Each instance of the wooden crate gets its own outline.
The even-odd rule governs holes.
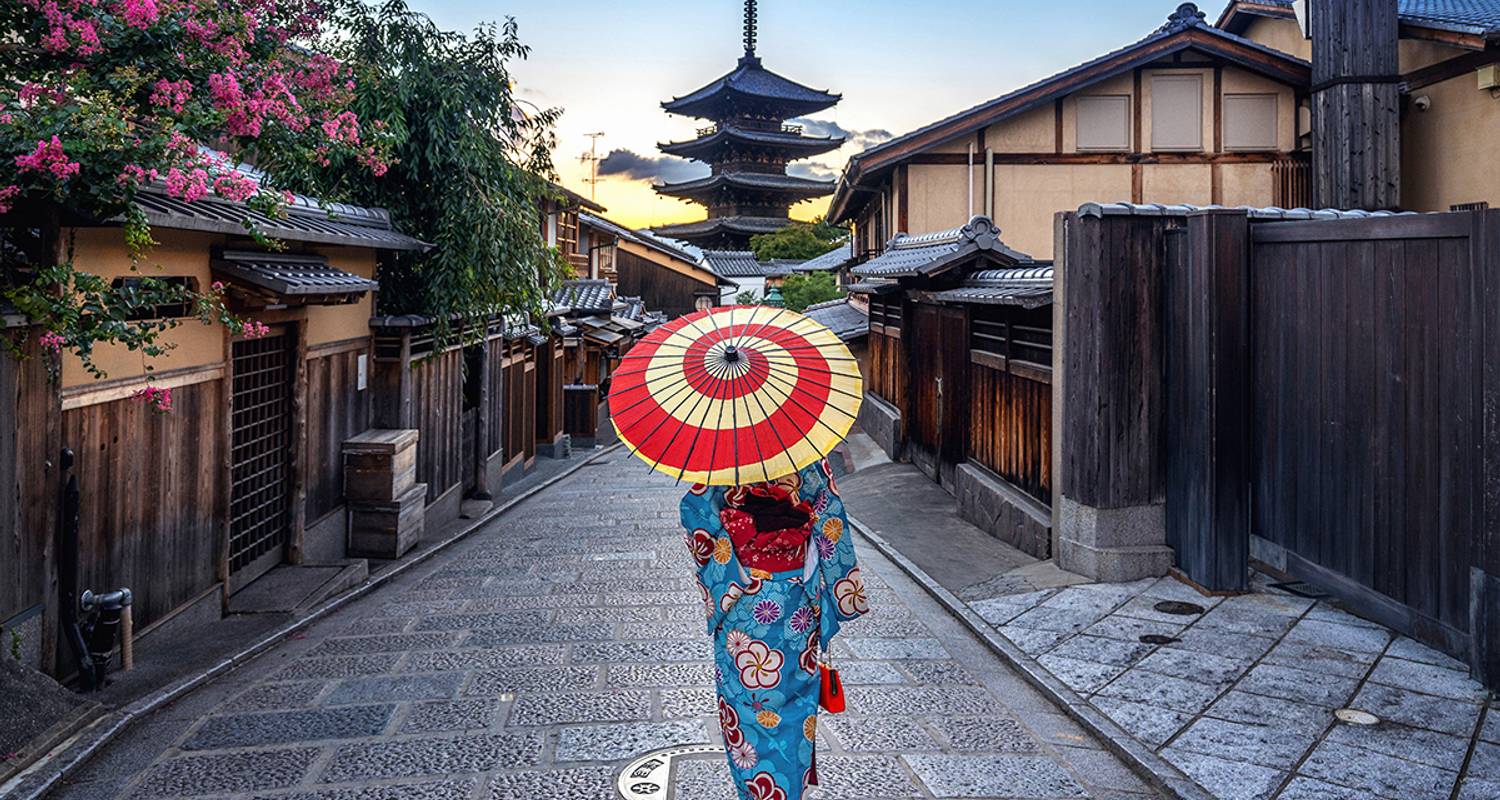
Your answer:
[[[392,502],[349,501],[347,553],[353,557],[393,559],[398,558],[413,547],[421,538],[424,531],[426,484],[413,484],[405,493]]]
[[[366,431],[345,441],[343,446],[345,486],[344,495],[350,503],[391,503],[407,494],[416,481],[418,430],[389,430],[375,429]]]

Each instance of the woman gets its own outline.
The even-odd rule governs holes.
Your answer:
[[[843,507],[826,460],[773,482],[733,487],[694,487],[681,503],[681,518],[689,548],[695,558],[715,654],[719,717],[731,770],[743,800],[799,800],[808,785],[817,785],[814,748],[820,688],[820,655],[844,622],[867,612],[867,603]]]

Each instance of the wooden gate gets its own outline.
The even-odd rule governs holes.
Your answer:
[[[907,363],[911,365],[911,380],[907,387],[910,420],[908,442],[910,460],[927,475],[946,487],[953,486],[955,467],[966,458],[967,400],[968,323],[966,309],[920,303],[914,306],[910,336],[905,337],[913,351],[906,353]]]
[[[1484,464],[1482,270],[1476,268],[1478,214],[1448,214],[1378,219],[1253,225],[1249,278],[1252,532],[1284,551],[1288,570],[1344,596],[1364,613],[1454,651],[1465,645],[1470,625],[1471,541],[1481,537]]]
[[[284,328],[263,337],[232,342],[231,503],[228,559],[231,593],[242,587],[283,561],[290,529],[291,390],[292,386],[290,337]]]

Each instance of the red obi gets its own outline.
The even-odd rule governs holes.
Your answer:
[[[804,567],[813,516],[811,504],[801,500],[791,489],[775,483],[736,487],[725,493],[726,506],[720,513],[721,522],[729,534],[739,561],[747,568],[779,573]]]

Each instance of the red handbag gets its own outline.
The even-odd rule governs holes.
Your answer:
[[[819,703],[822,708],[830,713],[843,713],[846,708],[845,696],[841,681],[837,670],[824,663],[820,665],[821,683]]]

